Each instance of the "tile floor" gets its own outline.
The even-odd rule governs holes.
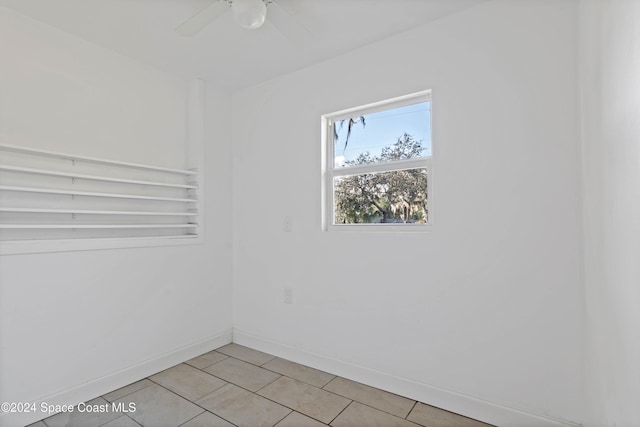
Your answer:
[[[486,424],[418,402],[235,344],[222,347],[90,401],[86,404],[111,408],[114,403],[124,408],[135,403],[135,411],[94,413],[82,412],[60,413],[33,424],[29,427],[206,427],[313,427],[318,426],[351,427],[482,427]]]

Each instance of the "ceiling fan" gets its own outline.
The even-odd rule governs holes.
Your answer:
[[[269,22],[275,26],[285,37],[295,41],[310,37],[311,32],[294,17],[292,5],[296,0],[214,0],[211,4],[178,26],[175,30],[177,34],[186,37],[193,37],[213,22],[219,17],[230,10],[237,23],[245,29],[258,29],[264,24],[267,17],[267,9],[269,16]]]

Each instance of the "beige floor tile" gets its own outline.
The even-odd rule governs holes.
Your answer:
[[[322,388],[324,386],[335,377],[334,375],[283,359],[279,358],[275,358],[261,366],[264,368],[271,370],[314,386]]]
[[[134,392],[140,390],[154,384],[147,379],[143,379],[143,380],[133,383],[109,393],[102,396],[107,401],[111,402]]]
[[[318,427],[330,425],[334,427],[492,427],[487,424],[424,404],[390,393],[236,344],[229,344],[217,350],[209,352],[140,381],[128,385],[87,403],[91,405],[103,405],[110,410],[102,412],[77,411],[58,414],[33,424],[28,427],[239,427]],[[134,403],[135,412],[115,412],[112,403],[126,407]]]
[[[140,425],[134,421],[129,417],[125,415],[114,420],[102,425],[101,427],[140,427]]]
[[[469,418],[421,403],[418,403],[406,419],[426,427],[487,427],[491,425]]]
[[[274,427],[323,427],[327,425],[320,422],[297,412],[292,412]]]
[[[205,371],[222,379],[229,382],[252,391],[256,391],[280,377],[280,375],[246,362],[230,357],[206,368]]]
[[[176,394],[169,391],[158,385],[155,384],[116,400],[116,403],[123,402],[126,406],[130,403],[134,403],[136,408],[134,412],[130,412],[128,415],[141,425],[148,427],[160,426],[165,427],[177,426],[193,418],[203,412],[204,410]]]
[[[228,384],[199,400],[196,403],[217,415],[240,427],[269,427],[273,426],[289,414],[291,410],[232,384]]]
[[[359,383],[339,377],[337,377],[324,387],[324,389],[345,397],[394,415],[403,418],[407,416],[415,404],[415,401],[375,388]]]
[[[45,419],[44,421],[48,427],[96,427],[104,424],[121,416],[121,413],[111,411],[111,404],[104,399],[100,397],[87,402],[82,406],[84,409],[79,406],[74,407],[74,412],[62,412]],[[103,412],[87,410],[95,405],[108,409]]]
[[[256,350],[233,343],[232,343],[215,350],[218,352],[222,353],[226,355],[231,356],[249,363],[260,366],[276,357]]]
[[[354,402],[342,412],[330,425],[334,427],[360,427],[364,426],[371,427],[418,427],[417,425],[400,418],[356,402]]]
[[[227,383],[220,379],[193,367],[185,364],[180,364],[159,373],[150,377],[151,380],[176,393],[189,400],[193,401],[198,399],[225,385]]]
[[[180,427],[234,427],[234,425],[208,411],[201,414],[189,421],[181,425]]]
[[[211,351],[189,360],[184,362],[194,367],[199,369],[203,369],[228,357],[225,355],[216,351]]]
[[[348,399],[341,397],[305,383],[285,377],[281,377],[257,393],[322,422],[328,423],[340,413],[350,402]]]

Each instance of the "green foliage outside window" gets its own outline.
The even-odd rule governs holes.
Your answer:
[[[428,223],[428,217],[427,170],[422,168],[375,173],[370,173],[340,177],[334,180],[335,224],[380,223]],[[379,156],[373,156],[367,151],[361,153],[355,160],[345,161],[346,166],[369,164],[423,157],[425,149],[420,141],[406,133],[397,139],[395,144],[383,148]]]

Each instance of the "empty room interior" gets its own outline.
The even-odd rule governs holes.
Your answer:
[[[0,0],[0,426],[315,426],[640,426],[640,0]]]

